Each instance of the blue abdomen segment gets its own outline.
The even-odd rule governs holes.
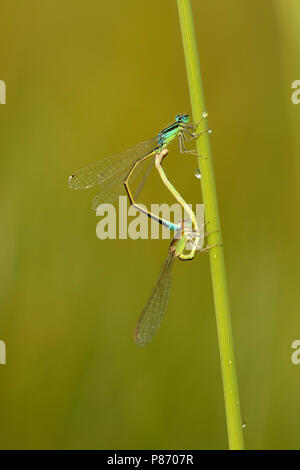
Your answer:
[[[181,229],[181,226],[177,224],[171,222],[163,219],[161,219],[161,224],[163,225],[171,231],[175,232]]]
[[[170,222],[169,225],[170,223],[169,228],[170,230],[175,232],[176,231],[178,230],[178,225]]]

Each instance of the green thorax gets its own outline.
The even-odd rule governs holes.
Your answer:
[[[185,114],[178,114],[175,118],[175,122],[169,126],[163,129],[157,136],[158,144],[161,147],[165,147],[172,141],[181,133],[185,126],[185,124],[189,122],[189,115]]]

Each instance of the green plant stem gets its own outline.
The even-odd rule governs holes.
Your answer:
[[[224,258],[223,245],[212,248],[209,253],[214,299],[221,365],[229,446],[230,449],[244,449],[242,425],[234,351],[227,283]],[[177,0],[186,65],[187,74],[194,122],[198,122],[206,110],[194,26],[190,0]],[[200,155],[205,155],[205,159],[199,157],[198,162],[202,176],[202,192],[206,218],[209,222],[208,229],[218,231],[210,236],[209,245],[222,244],[222,240],[214,173],[211,152],[208,134],[206,133],[197,140],[197,150]],[[201,123],[202,131],[207,122],[202,119]]]

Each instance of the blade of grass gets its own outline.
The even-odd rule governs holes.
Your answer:
[[[225,266],[223,245],[211,249],[209,253],[214,299],[222,376],[229,446],[230,449],[240,450],[244,448],[242,425],[234,351],[229,302]],[[177,0],[186,67],[194,122],[198,122],[206,109],[197,48],[195,31],[190,0]],[[201,172],[202,191],[206,217],[209,222],[209,230],[218,230],[211,235],[210,244],[221,244],[222,240],[217,197],[213,165],[208,133],[205,133],[197,142],[197,150],[200,155],[204,155],[208,158],[199,158],[198,162]],[[202,119],[200,132],[206,124]]]

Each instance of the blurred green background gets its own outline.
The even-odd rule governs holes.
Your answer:
[[[150,347],[138,349],[133,340],[133,328],[155,281],[169,244],[166,240],[97,240],[95,232],[98,219],[90,206],[94,191],[75,192],[68,189],[67,178],[73,170],[111,153],[118,152],[154,135],[180,112],[191,112],[177,12],[175,0],[127,1],[15,0],[1,2],[0,37],[1,62],[0,77],[7,84],[7,105],[0,105],[0,193],[1,227],[0,338],[7,343],[7,365],[0,365],[0,445],[2,449],[177,449],[227,449],[226,426],[208,256],[200,254],[193,263],[175,263],[173,286],[167,317]],[[213,130],[212,145],[228,273],[241,402],[247,449],[300,449],[299,416],[300,367],[291,363],[291,342],[300,338],[299,259],[299,198],[300,106],[291,104],[291,82],[300,78],[299,1],[193,0],[193,6],[210,126]],[[174,145],[172,163],[166,162],[167,173],[189,202],[201,202],[200,182],[194,177],[195,159],[181,156]],[[166,193],[157,177],[144,196],[156,202],[165,202]]]

